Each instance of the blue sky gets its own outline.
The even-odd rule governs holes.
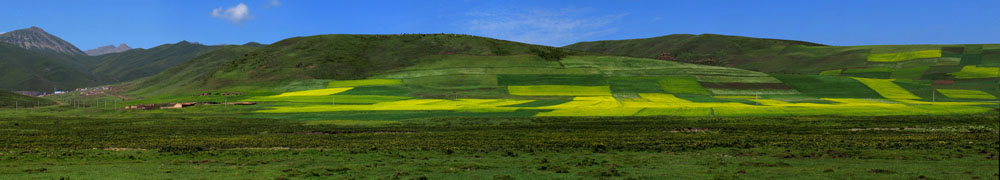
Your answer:
[[[4,2],[0,9],[0,32],[37,26],[72,43],[84,50],[104,45],[126,43],[133,47],[147,48],[183,40],[200,42],[204,44],[242,44],[248,42],[272,43],[289,37],[331,34],[461,33],[544,45],[561,46],[581,41],[645,38],[679,33],[694,34],[706,33],[800,40],[833,45],[1000,43],[1000,13],[993,12],[1000,4],[998,0],[940,1],[867,1],[857,0],[719,1],[715,0],[677,1],[610,0],[598,1],[481,1],[477,0],[455,1],[329,1],[285,0],[220,0],[216,1],[156,0],[104,0],[86,1],[29,0]]]

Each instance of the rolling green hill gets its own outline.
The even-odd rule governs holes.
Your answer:
[[[11,92],[5,91],[0,91],[0,108],[8,108],[12,109],[16,106],[19,108],[23,108],[41,106],[46,106],[56,104],[55,102],[44,98],[42,98],[27,96]]]
[[[176,72],[199,71],[200,87],[195,89],[202,91],[244,85],[256,85],[308,79],[361,79],[398,70],[421,63],[438,60],[442,57],[459,56],[479,56],[486,57],[532,55],[552,62],[568,55],[584,53],[556,48],[472,36],[445,34],[418,34],[414,35],[324,35],[286,39],[243,54],[235,53],[252,48],[233,49],[205,54],[203,58],[179,65],[177,69],[173,69],[167,72]],[[148,87],[176,88],[180,85],[166,79],[173,78],[166,75],[159,75],[142,81],[143,86],[137,88],[139,92],[153,92]],[[222,62],[219,66],[192,65],[208,63],[216,60],[210,64]],[[233,59],[225,58],[235,55],[240,55]]]
[[[930,45],[883,45],[861,46],[822,46],[805,42],[713,35],[674,35],[644,39],[585,42],[569,45],[564,48],[618,55],[662,59],[666,60],[733,67],[775,74],[818,75],[883,79],[896,79],[895,83],[925,98],[933,98],[933,89],[959,89],[980,91],[995,96],[1000,95],[997,89],[998,79],[1000,72],[1000,44]],[[800,79],[795,75],[789,75],[788,79]],[[812,85],[823,87],[821,83]]]
[[[95,63],[91,67],[93,74],[105,79],[108,83],[122,82],[150,76],[154,75],[204,53],[220,48],[217,46],[208,46],[190,43],[186,41],[182,41],[175,44],[166,44],[148,49],[136,49],[118,53],[114,53],[91,57],[87,61]]]

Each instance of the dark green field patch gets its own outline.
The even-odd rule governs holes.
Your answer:
[[[872,78],[881,79],[886,79],[891,77],[892,73],[893,72],[867,72],[865,73],[845,73],[841,74],[844,75],[854,77]]]
[[[1000,49],[987,49],[989,50],[984,50],[982,54],[981,52],[982,57],[982,61],[980,66],[989,67],[996,67],[1000,66]]]
[[[572,101],[572,99],[571,98],[567,98],[565,99],[544,99],[536,100],[531,102],[520,104],[504,106],[502,107],[539,107],[555,105],[561,104]]]
[[[467,89],[490,88],[498,88],[496,75],[473,75],[455,74],[453,75],[427,76],[405,79],[403,82],[407,85],[425,87],[423,88],[442,89]]]
[[[803,94],[815,97],[844,98],[880,98],[880,95],[865,85],[855,80],[848,77],[836,76],[797,75],[772,75],[776,78],[784,82],[789,86]]]
[[[964,54],[964,47],[942,47],[942,57],[961,57],[960,55]]]
[[[614,78],[609,78],[609,84],[611,89],[613,93],[661,93],[665,92],[658,82],[664,78],[658,77],[618,77]]]
[[[406,88],[402,87],[392,86],[365,86],[361,87],[356,87],[350,90],[336,94],[339,95],[374,95],[395,96],[407,96],[410,94],[410,90]]]
[[[932,66],[927,70],[925,72],[921,78],[919,79],[932,80],[953,79],[955,78],[947,73],[959,72],[963,67],[964,66],[958,65],[949,65],[947,66]]]
[[[705,95],[683,94],[678,94],[674,96],[685,100],[686,100],[694,102],[734,102],[752,105],[756,105],[756,102],[744,99],[732,98],[715,98],[711,96]]]
[[[982,55],[980,54],[963,54],[960,63],[960,65],[977,65],[982,63]]]
[[[981,44],[975,44],[971,45],[967,45],[965,46],[963,54],[979,54],[983,52],[983,45]]]
[[[725,89],[792,89],[786,85],[782,83],[720,83],[704,82],[700,82],[701,86],[706,88]]]
[[[497,83],[501,86],[514,86],[537,85],[568,85],[591,86],[600,86],[609,85],[603,75],[524,75],[518,74],[516,75],[497,75]]]
[[[919,67],[914,67],[899,69],[895,71],[891,74],[891,78],[896,79],[919,79],[924,73],[926,71],[931,67],[928,66],[917,66]]]

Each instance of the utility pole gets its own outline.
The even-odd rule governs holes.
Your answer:
[[[936,92],[934,91],[936,91],[933,87],[932,90],[932,102],[936,102]]]
[[[15,100],[15,113],[19,112],[18,111],[18,101]]]
[[[331,94],[331,98],[332,100],[331,103],[332,101],[332,106],[335,106],[335,95]]]

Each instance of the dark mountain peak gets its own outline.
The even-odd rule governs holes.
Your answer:
[[[106,54],[122,52],[127,51],[132,49],[132,48],[123,43],[116,47],[112,44],[112,45],[103,46],[98,48],[85,51],[86,54],[90,56],[97,56]]]
[[[0,35],[0,42],[16,45],[22,48],[31,50],[42,51],[50,51],[67,54],[76,55],[81,55],[85,54],[76,47],[60,38],[50,34],[38,27],[32,26],[33,27],[12,31]]]

